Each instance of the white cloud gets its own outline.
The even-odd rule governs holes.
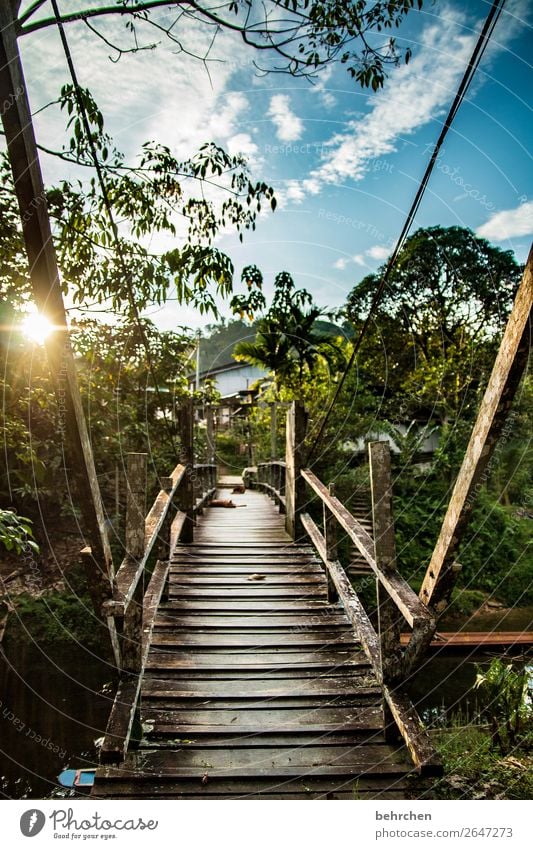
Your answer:
[[[285,194],[286,198],[290,199],[298,203],[302,201],[305,197],[305,193],[301,185],[296,181],[288,181],[284,194]]]
[[[362,266],[366,266],[366,262],[363,254],[357,254],[352,257],[353,262],[357,265]]]
[[[349,121],[345,132],[335,134],[324,145],[322,163],[301,182],[305,193],[316,194],[327,184],[336,184],[351,180],[358,181],[363,179],[371,162],[394,153],[400,141],[443,113],[449,104],[472,50],[476,35],[469,29],[467,35],[462,27],[464,17],[461,12],[445,7],[438,21],[427,26],[423,31],[418,52],[408,65],[403,65],[393,71],[384,90],[375,95],[367,102],[374,106],[366,115]]]
[[[345,258],[340,258],[335,261],[333,267],[339,270],[343,270],[347,267],[349,260]]]
[[[68,37],[81,85],[91,89],[106,118],[106,126],[128,158],[138,151],[141,143],[149,139],[168,145],[179,158],[191,156],[203,142],[216,141],[224,146],[228,139],[242,133],[242,117],[249,107],[249,100],[240,92],[227,92],[239,60],[250,52],[227,33],[221,33],[216,43],[216,73],[208,74],[198,60],[186,54],[205,55],[213,33],[199,23],[189,21],[183,29],[184,51],[178,56],[172,43],[163,39],[156,50],[125,55],[114,65],[108,60],[112,51],[96,37],[91,37],[84,25],[75,23],[68,27]],[[60,44],[54,31],[42,30],[20,40],[33,109],[56,98],[68,75]],[[64,141],[64,122],[53,108],[36,116],[36,128],[41,143],[55,148]],[[128,36],[122,21],[110,17],[105,24],[106,37],[123,46],[128,46]],[[64,162],[58,166],[47,158],[43,161],[49,181],[65,174]],[[153,30],[143,30],[143,44],[153,38]]]
[[[258,147],[251,137],[249,133],[237,133],[237,134],[228,138],[226,142],[226,148],[230,155],[234,155],[241,154],[251,159],[255,158],[258,152]]]
[[[286,142],[296,141],[302,136],[303,130],[303,121],[293,113],[290,106],[290,99],[289,95],[279,94],[271,98],[268,114],[277,129],[277,136],[279,140]]]
[[[377,260],[383,260],[387,259],[391,252],[390,248],[384,246],[378,245],[374,245],[365,251],[366,255],[371,258]]]
[[[526,202],[514,209],[504,210],[494,214],[486,223],[477,228],[477,234],[482,237],[499,242],[512,238],[527,235],[533,233],[533,202]]]

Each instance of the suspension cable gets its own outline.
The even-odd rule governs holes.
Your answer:
[[[329,405],[306,459],[308,466],[320,442],[334,406],[341,392],[347,376],[358,354],[374,313],[380,302],[387,283],[412,225],[436,162],[444,140],[465,97],[504,6],[505,0],[494,0],[488,14],[456,94],[433,151],[394,249],[388,260],[380,282],[371,302],[370,308],[353,348],[351,355],[338,383],[332,400]]]

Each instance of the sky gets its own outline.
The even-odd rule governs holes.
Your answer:
[[[204,65],[151,29],[138,30],[142,46],[159,40],[156,49],[118,56],[79,21],[66,27],[81,84],[90,88],[105,116],[107,129],[131,161],[146,140],[162,141],[181,157],[190,156],[205,141],[215,141],[232,153],[246,153],[253,178],[264,180],[275,188],[278,201],[276,213],[263,212],[254,233],[245,235],[244,243],[227,231],[216,244],[230,255],[236,267],[236,291],[240,291],[240,270],[253,262],[263,271],[268,296],[276,273],[289,270],[299,287],[306,287],[323,309],[341,306],[354,285],[384,262],[395,243],[491,3],[482,1],[425,0],[422,11],[411,13],[397,34],[399,44],[413,46],[411,63],[392,70],[382,90],[374,93],[358,86],[341,66],[326,69],[313,83],[280,74],[260,74],[254,64],[260,57],[232,33],[221,33],[212,48],[209,74]],[[531,108],[533,40],[529,0],[507,0],[478,72],[447,137],[413,227],[464,225],[525,261],[533,232],[533,170],[531,166]],[[65,126],[54,109],[40,109],[57,97],[61,85],[69,79],[56,31],[47,28],[24,36],[20,42],[38,140],[51,148],[65,143]],[[163,330],[182,325],[201,327],[211,320],[174,301],[146,312]],[[203,53],[211,41],[212,31],[204,25],[180,24],[179,36],[187,51]],[[47,184],[69,175],[65,163],[43,154],[42,165]],[[102,18],[98,26],[108,37],[128,46],[130,38],[122,23]],[[103,3],[61,0],[63,13]],[[177,246],[168,237],[154,236],[152,247],[162,249]],[[162,9],[156,20],[168,21],[168,12]],[[46,3],[38,15],[50,14]]]

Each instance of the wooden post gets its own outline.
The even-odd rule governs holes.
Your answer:
[[[329,561],[336,561],[338,558],[338,524],[334,516],[323,502],[323,519],[324,533],[326,548],[326,556]],[[335,603],[338,599],[338,593],[327,569],[328,593],[328,600]],[[328,489],[331,496],[335,497],[335,484],[330,482]]]
[[[125,544],[127,556],[137,561],[141,560],[144,554],[145,546],[146,484],[147,470],[147,455],[143,453],[128,453],[127,458],[127,499]],[[134,595],[125,612],[122,639],[122,668],[126,671],[136,673],[141,670],[142,660],[143,612],[144,586],[144,574],[139,580]]]
[[[270,459],[273,460],[277,459],[277,402],[270,402]]]
[[[180,542],[192,543],[194,535],[194,461],[193,450],[193,409],[192,398],[183,404],[179,411],[180,457],[180,461],[185,467],[185,473],[179,488],[179,508],[186,516],[180,536]]]
[[[533,252],[532,248],[514,303],[472,433],[461,468],[459,472],[438,539],[420,591],[420,599],[439,614],[447,607],[459,569],[453,560],[460,540],[469,520],[473,504],[481,486],[488,474],[491,459],[498,440],[501,435],[520,381],[526,367],[531,343],[533,291]]]
[[[171,528],[174,515],[173,504],[169,502],[165,519],[161,528],[157,554],[158,560],[163,561],[169,561],[171,552]],[[173,485],[173,481],[172,477],[162,477],[160,482],[162,490],[167,493],[171,492]],[[169,583],[170,571],[169,569],[165,582],[164,588],[162,594],[162,600],[167,601],[169,593]]]
[[[28,257],[33,296],[37,307],[55,326],[45,345],[59,411],[58,438],[65,440],[69,467],[68,476],[74,483],[91,547],[91,556],[84,556],[83,560],[89,570],[88,577],[97,615],[101,617],[101,605],[110,597],[113,574],[113,566],[101,496],[95,469],[93,456],[82,405],[68,329],[44,188],[25,81],[18,49],[14,20],[18,3],[1,2],[0,10],[0,107],[22,224],[23,234]]]
[[[307,416],[303,404],[299,401],[293,401],[287,412],[286,439],[286,516],[285,525],[287,533],[295,540],[302,534],[300,515],[305,501],[305,483],[300,473],[304,460],[304,441],[306,432]]]
[[[207,443],[206,460],[206,464],[213,464],[215,461],[215,451],[214,428],[214,411],[211,404],[207,404],[206,409],[206,439]]]
[[[368,447],[371,489],[375,560],[380,571],[386,574],[397,570],[394,525],[392,510],[392,487],[390,463],[390,448],[387,442],[370,442]],[[396,606],[378,579],[376,581],[378,620],[378,631],[380,646],[382,680],[384,684],[392,684],[402,680],[403,674],[400,640],[400,615]],[[385,737],[390,743],[398,738],[398,730],[386,699],[383,703]]]

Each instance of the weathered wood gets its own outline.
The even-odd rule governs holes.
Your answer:
[[[212,404],[206,404],[206,462],[209,464],[214,464],[216,455],[214,428],[215,423],[214,410]]]
[[[192,399],[182,405],[179,411],[180,461],[185,468],[185,473],[180,485],[178,497],[180,511],[186,516],[181,530],[180,539],[183,543],[189,543],[193,541],[194,533],[194,469],[193,442],[193,429],[194,419]]]
[[[384,695],[389,707],[392,716],[410,752],[417,769],[424,775],[442,775],[442,764],[420,719],[415,709],[407,695],[401,691],[394,690],[384,685]]]
[[[358,639],[363,647],[376,673],[380,675],[381,663],[378,639],[376,633],[367,616],[361,603],[340,563],[328,559],[325,540],[313,520],[306,514],[302,514],[302,525],[310,537],[317,551],[323,560],[331,580],[335,587],[344,610],[354,629]]]
[[[362,781],[388,791],[413,769],[406,747],[385,744],[380,688],[367,653],[362,648],[346,611],[326,599],[326,579],[310,546],[272,545],[273,525],[262,542],[250,544],[261,525],[260,503],[269,516],[273,506],[263,494],[245,494],[256,513],[243,543],[240,532],[248,527],[237,511],[207,509],[199,524],[196,544],[177,546],[170,577],[171,601],[159,605],[143,679],[140,703],[144,734],[137,753],[130,751],[119,770],[98,769],[96,785],[99,798],[114,797],[113,786],[118,786],[120,798],[166,797],[179,797],[178,786],[191,788],[191,782],[201,789],[218,781],[218,796],[231,799],[234,787],[251,788],[259,782],[271,788],[299,780],[307,784],[309,776],[342,788]],[[341,568],[334,562],[328,566],[343,594],[354,593]],[[221,541],[233,527],[233,542],[221,548]],[[255,581],[246,580],[256,572],[265,577]],[[279,601],[269,594],[282,592]],[[375,656],[379,659],[375,633]],[[320,537],[325,557],[325,540]]]
[[[125,757],[136,712],[143,674],[148,654],[153,627],[161,595],[163,591],[168,569],[168,562],[157,561],[146,592],[142,623],[142,632],[141,643],[142,647],[141,660],[137,674],[125,674],[120,681],[111,712],[100,754],[100,763],[108,763],[120,761]]]
[[[307,415],[303,404],[297,401],[293,401],[287,413],[286,436],[286,447],[285,508],[286,512],[285,525],[286,530],[290,537],[295,540],[301,536],[300,513],[305,502],[305,487],[300,473],[304,458],[304,445],[307,423]]]
[[[395,571],[390,569],[384,570],[378,569],[374,554],[374,542],[372,538],[359,522],[355,519],[336,497],[330,496],[328,490],[310,470],[302,470],[301,474],[303,478],[327,505],[329,509],[365,558],[396,605],[410,626],[414,628],[425,625],[432,620],[431,614],[403,578]]]
[[[145,550],[146,479],[147,473],[147,455],[143,453],[127,453],[127,472],[126,476],[127,494],[125,545],[128,558],[138,564],[144,560]],[[144,583],[139,579],[130,602],[125,611],[123,622],[121,645],[121,668],[126,672],[139,673],[142,665],[142,642]]]
[[[169,511],[172,507],[172,499],[184,476],[185,468],[179,463],[171,474],[172,488],[169,493],[162,489],[157,496],[152,507],[144,521],[144,535],[145,545],[143,555],[139,560],[127,554],[120,566],[115,576],[113,598],[103,605],[104,613],[109,616],[123,616],[132,598],[155,544],[158,540]],[[173,546],[179,533],[183,519],[182,514],[178,514],[171,523],[170,535]]]
[[[130,557],[139,560],[143,557],[145,549],[145,524],[146,502],[147,453],[131,453],[127,454],[127,473],[126,477],[127,495],[125,542],[126,551]]]
[[[377,570],[397,572],[395,535],[392,508],[392,485],[390,469],[390,450],[387,442],[371,442],[368,446],[372,507],[374,547]],[[377,579],[376,583],[377,597],[378,623],[382,675],[384,682],[390,683],[403,679],[402,656],[400,644],[400,619],[397,608]],[[391,726],[391,717],[386,716],[386,726]],[[388,708],[384,704],[385,715]]]
[[[454,488],[434,551],[420,591],[420,598],[440,615],[447,606],[459,571],[454,562],[456,551],[469,520],[475,499],[490,469],[490,464],[496,445],[504,430],[515,394],[527,364],[531,344],[533,291],[533,251],[532,247],[523,275],[471,436]]]
[[[39,310],[48,318],[55,329],[44,343],[58,407],[58,438],[65,444],[68,466],[65,470],[69,488],[75,492],[91,547],[91,557],[84,557],[84,561],[96,615],[101,618],[102,603],[112,594],[113,564],[105,520],[105,516],[80,394],[50,224],[44,187],[25,80],[17,44],[13,13],[10,3],[2,2],[0,6],[0,92],[1,114],[20,214],[34,300]],[[108,620],[112,644],[116,646],[113,621]]]
[[[174,511],[172,507],[172,499],[171,495],[173,488],[173,481],[172,477],[162,477],[160,481],[161,491],[165,493],[167,497],[167,503],[164,517],[158,535],[158,544],[157,555],[159,560],[164,561],[169,560],[171,549],[171,528],[174,517]],[[146,543],[149,543],[149,531],[146,534]]]
[[[323,507],[323,521],[325,545],[326,556],[328,561],[336,561],[338,556],[338,525],[336,520],[324,502]],[[330,602],[335,602],[338,598],[338,593],[328,571],[328,598]],[[328,487],[329,494],[335,497],[335,485],[332,481]]]

